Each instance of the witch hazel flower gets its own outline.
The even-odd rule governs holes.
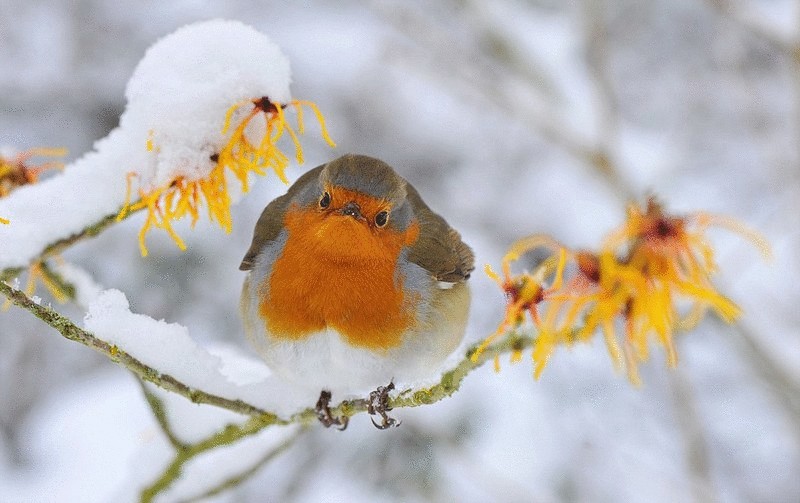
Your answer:
[[[730,299],[720,293],[710,280],[718,270],[713,247],[707,238],[706,231],[712,227],[723,227],[738,234],[755,245],[766,261],[771,259],[770,247],[764,238],[732,218],[703,212],[697,212],[685,215],[672,215],[665,212],[661,203],[654,197],[650,197],[642,208],[634,204],[628,205],[626,223],[607,237],[600,252],[601,275],[606,274],[605,287],[627,290],[625,307],[621,314],[625,328],[623,343],[624,357],[629,379],[636,384],[640,383],[637,363],[648,359],[648,337],[652,334],[665,349],[669,367],[677,366],[677,353],[673,340],[674,330],[693,328],[710,309],[725,322],[732,323],[741,316],[741,309]],[[688,310],[679,309],[679,300],[689,304]]]
[[[7,148],[0,150],[0,198],[8,196],[11,192],[20,187],[37,183],[42,172],[53,169],[63,169],[63,163],[59,161],[47,161],[36,164],[29,161],[34,157],[56,158],[65,156],[67,152],[65,148],[33,148],[19,152]],[[0,223],[9,224],[10,220],[0,217]]]
[[[148,153],[146,166],[129,166],[127,201],[117,218],[122,219],[131,211],[146,210],[147,216],[139,234],[140,252],[147,256],[145,237],[150,228],[159,228],[167,232],[182,250],[186,246],[173,227],[173,221],[189,216],[194,226],[205,207],[209,218],[229,233],[232,227],[230,208],[234,198],[230,190],[230,177],[237,179],[243,192],[250,190],[249,177],[273,171],[284,182],[289,183],[284,173],[290,159],[277,144],[284,134],[290,137],[298,164],[304,162],[299,136],[304,131],[303,106],[310,108],[320,123],[323,138],[331,147],[336,146],[327,133],[323,116],[313,102],[292,99],[289,91],[290,73],[288,60],[266,36],[239,22],[215,20],[195,24],[182,28],[164,38],[151,47],[137,67],[126,89],[128,104],[119,124]],[[297,131],[292,127],[287,112],[289,107],[296,113]],[[138,201],[131,202],[131,184],[138,183]]]
[[[482,353],[497,339],[510,330],[516,329],[525,323],[527,314],[534,326],[541,331],[543,325],[538,306],[560,289],[563,281],[563,273],[567,258],[567,250],[557,242],[548,236],[542,235],[533,235],[515,242],[501,260],[502,277],[493,270],[488,263],[485,267],[486,274],[497,283],[504,293],[507,301],[506,311],[503,320],[495,331],[480,344],[470,357],[475,363]],[[540,247],[546,247],[559,254],[556,262],[552,256],[545,260],[531,273],[512,274],[511,265],[527,252]],[[512,354],[512,363],[521,359],[521,351],[515,350]],[[499,355],[494,360],[494,369],[499,372]]]
[[[27,271],[28,278],[22,291],[30,298],[34,298],[37,290],[37,284],[41,283],[50,294],[55,301],[62,304],[74,297],[75,291],[73,286],[65,282],[61,276],[55,271],[51,267],[47,262],[40,261],[31,265]],[[10,299],[6,299],[0,308],[0,311],[5,311],[9,309],[12,303]],[[57,267],[62,267],[66,264],[61,257],[56,257]]]
[[[608,353],[617,368],[625,367],[630,382],[639,385],[638,364],[649,359],[649,344],[652,339],[664,348],[668,366],[673,367],[678,363],[673,333],[694,327],[710,309],[729,324],[741,315],[739,307],[716,289],[710,278],[717,272],[713,248],[704,234],[711,227],[724,227],[744,237],[756,245],[766,259],[770,257],[769,245],[761,236],[731,218],[700,212],[679,216],[667,214],[659,202],[651,196],[642,209],[634,203],[628,206],[626,222],[607,237],[598,251],[570,250],[546,235],[531,236],[514,243],[504,258],[502,279],[487,266],[487,274],[497,281],[507,298],[506,315],[496,331],[478,347],[473,359],[501,335],[520,326],[528,311],[538,333],[533,348],[534,377],[539,377],[557,346],[590,341],[597,332],[602,333]],[[523,254],[543,248],[551,254],[531,273],[512,274],[510,264]],[[515,352],[512,356],[512,363],[520,358]]]
[[[283,180],[290,156],[302,161],[299,139],[303,131],[303,112],[310,110],[321,123],[322,135],[332,146],[319,110],[310,102],[292,99],[289,89],[290,75],[289,61],[267,37],[238,21],[210,20],[183,27],[154,44],[139,63],[126,89],[127,105],[118,126],[97,142],[91,151],[64,166],[63,171],[0,198],[0,215],[12,225],[0,225],[0,271],[22,270],[47,257],[52,245],[89,235],[138,209],[147,215],[138,237],[142,254],[146,254],[145,237],[154,227],[164,230],[183,248],[184,244],[173,227],[176,220],[187,217],[194,223],[205,214],[224,229],[231,230],[230,206],[249,188],[253,177],[273,171]]]

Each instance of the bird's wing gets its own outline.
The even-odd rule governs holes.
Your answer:
[[[407,197],[411,204],[419,224],[420,232],[418,240],[409,248],[409,260],[430,272],[439,282],[456,283],[466,280],[474,269],[474,255],[470,247],[463,242],[459,233],[455,230],[440,216],[432,211],[424,202],[419,194],[412,186],[407,185]]]
[[[251,245],[243,259],[239,268],[241,271],[252,270],[255,258],[265,245],[277,238],[284,226],[284,216],[287,209],[296,194],[319,177],[319,174],[325,165],[323,164],[303,174],[289,189],[286,194],[275,199],[269,203],[263,211],[256,224]]]

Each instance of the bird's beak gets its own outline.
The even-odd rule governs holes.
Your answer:
[[[353,217],[358,220],[365,218],[362,215],[360,207],[356,202],[350,200],[341,210],[341,215],[348,215]]]

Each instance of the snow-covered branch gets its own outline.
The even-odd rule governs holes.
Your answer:
[[[156,367],[143,362],[128,352],[113,344],[99,338],[49,307],[37,303],[22,292],[0,281],[0,292],[11,300],[12,304],[27,310],[59,332],[63,337],[91,348],[132,372],[142,380],[183,396],[194,403],[211,405],[252,417],[238,435],[250,434],[272,425],[285,425],[293,423],[306,423],[316,420],[317,414],[313,406],[306,407],[289,414],[269,410],[241,399],[228,398],[186,383]],[[443,374],[438,382],[432,386],[404,390],[388,400],[391,408],[415,407],[434,403],[451,395],[458,390],[464,378],[472,371],[501,354],[522,350],[531,346],[534,339],[524,336],[511,336],[503,339],[481,351],[479,357],[473,358],[478,346],[471,347],[456,366]],[[334,415],[348,417],[368,411],[370,403],[369,398],[356,398],[343,401],[330,409]],[[197,360],[189,362],[198,375],[202,369],[202,362]],[[147,335],[143,330],[135,334],[145,339]],[[269,395],[269,388],[261,388],[262,393]],[[224,376],[219,375],[220,380],[224,380]]]
[[[278,418],[259,408],[240,400],[232,400],[197,389],[177,380],[172,376],[144,363],[127,352],[81,328],[70,320],[51,308],[35,302],[23,292],[12,287],[6,283],[0,281],[0,293],[4,294],[13,304],[29,311],[56,330],[65,338],[82,344],[102,354],[131,371],[143,380],[150,382],[169,391],[179,394],[196,403],[202,403],[220,407],[246,415],[271,417],[272,422],[280,422]]]

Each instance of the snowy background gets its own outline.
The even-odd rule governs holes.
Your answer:
[[[478,262],[497,265],[508,243],[525,234],[544,231],[573,247],[592,246],[622,220],[625,200],[656,192],[673,211],[706,210],[731,215],[762,231],[773,244],[776,260],[766,266],[751,245],[722,231],[712,233],[722,272],[717,282],[747,313],[735,328],[710,319],[678,341],[680,368],[667,371],[660,351],[641,369],[644,387],[635,390],[613,368],[601,342],[556,353],[538,383],[527,360],[496,375],[488,366],[470,375],[460,393],[433,406],[395,411],[403,427],[380,432],[362,414],[342,433],[316,428],[235,492],[217,497],[219,501],[765,501],[800,501],[800,317],[796,308],[800,297],[800,64],[792,52],[800,35],[800,8],[792,1],[768,0],[731,3],[700,0],[510,1],[304,2],[300,7],[278,2],[133,2],[1,0],[0,9],[0,144],[17,147],[66,146],[72,161],[115,126],[124,108],[124,86],[149,45],[185,23],[217,16],[242,20],[268,35],[292,61],[292,96],[317,102],[339,147],[332,153],[311,126],[304,139],[307,164],[288,170],[291,178],[343,152],[357,152],[380,157],[396,167],[475,249]],[[65,340],[28,313],[14,308],[0,314],[0,501],[107,501],[128,499],[163,468],[168,452],[134,377],[84,347]],[[236,309],[243,274],[237,270],[262,207],[286,188],[270,175],[235,210],[231,236],[203,221],[193,231],[177,226],[190,249],[181,253],[165,233],[148,234],[149,258],[140,258],[136,238],[142,214],[67,252],[64,257],[88,270],[102,286],[125,291],[134,311],[185,325],[200,343],[248,352]],[[492,331],[501,317],[503,299],[491,281],[477,273],[472,280],[474,302],[467,337],[475,341]],[[178,398],[168,403],[183,436],[192,440],[218,423],[219,415]],[[268,436],[251,439],[227,458],[251,459],[277,440]],[[224,470],[232,461],[221,458],[191,467],[203,478]],[[194,495],[193,488],[176,488],[168,502]],[[79,321],[86,310],[70,305],[61,310]]]

